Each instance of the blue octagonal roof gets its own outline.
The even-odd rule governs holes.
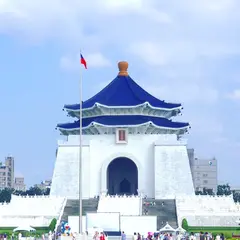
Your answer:
[[[189,123],[175,122],[165,118],[146,116],[138,115],[140,116],[132,115],[126,115],[122,116],[100,116],[96,117],[84,118],[82,120],[82,127],[84,128],[89,126],[93,123],[96,123],[101,124],[107,126],[129,126],[140,125],[145,123],[150,122],[159,127],[169,128],[174,129],[184,128],[189,126]],[[79,129],[79,120],[72,123],[70,123],[58,124],[57,127],[60,128],[68,130],[69,129]]]
[[[127,107],[140,105],[146,103],[150,104],[152,107],[164,109],[172,109],[181,107],[181,104],[168,103],[153,96],[146,91],[142,88],[129,76],[122,76],[118,75],[115,79],[97,94],[91,98],[83,102],[83,109],[91,108],[97,103],[103,105],[111,107]],[[71,105],[65,105],[64,108],[68,110],[79,110],[81,104],[75,104]]]

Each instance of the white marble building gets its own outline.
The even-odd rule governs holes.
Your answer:
[[[135,83],[128,75],[127,71],[128,63],[120,62],[118,75],[107,87],[90,99],[82,103],[82,111],[83,121],[82,128],[83,138],[82,157],[82,190],[83,198],[88,199],[106,193],[111,195],[120,194],[139,194],[158,199],[172,199],[176,196],[185,194],[194,195],[194,189],[185,140],[180,137],[189,129],[189,123],[172,122],[171,118],[179,114],[182,108],[181,104],[167,103],[152,96]],[[60,196],[75,199],[79,196],[79,120],[73,123],[59,124],[58,127],[62,134],[67,135],[67,141],[59,141],[56,161],[52,181],[51,196]],[[70,116],[79,118],[80,108],[79,104],[64,106]]]
[[[117,144],[114,135],[98,135],[94,136],[88,135],[84,136],[82,173],[83,185],[82,191],[83,197],[87,199],[108,191],[109,183],[108,169],[111,163],[117,159],[127,158],[127,161],[132,161],[135,166],[137,174],[136,178],[137,184],[130,192],[137,191],[152,198],[174,198],[175,195],[190,194],[194,194],[194,190],[186,147],[186,142],[177,140],[175,135],[128,135],[128,144]],[[71,198],[78,198],[79,168],[79,138],[76,136],[70,136],[67,142],[59,141],[58,146],[58,153],[55,165],[51,191],[51,195],[64,196]],[[123,180],[128,170],[127,168],[125,171],[119,171],[119,177],[116,173],[113,178],[119,181]],[[130,182],[134,183],[134,174],[130,173],[132,178]]]

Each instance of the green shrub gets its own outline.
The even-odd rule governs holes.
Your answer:
[[[31,232],[31,234],[29,235],[35,236],[42,237],[40,236],[44,233],[48,233],[49,231],[49,227],[33,227],[37,230],[35,232]],[[9,238],[12,235],[13,231],[13,229],[16,227],[0,227],[0,234],[6,234]],[[15,233],[15,238],[17,235],[17,233]]]
[[[182,221],[182,228],[186,230],[187,232],[189,228],[187,220],[184,218]]]
[[[56,226],[57,222],[56,218],[53,218],[49,226],[49,230],[54,231]]]

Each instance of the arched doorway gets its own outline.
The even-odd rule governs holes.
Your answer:
[[[138,184],[138,170],[136,164],[131,160],[125,157],[121,157],[114,159],[109,165],[107,169],[107,184],[108,194],[113,195],[124,195],[124,194],[128,195],[137,194]]]

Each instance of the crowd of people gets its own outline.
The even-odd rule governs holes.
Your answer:
[[[108,236],[107,233],[103,232],[100,232],[100,233],[96,231],[93,237],[93,240],[108,240]]]
[[[132,237],[128,235],[123,231],[124,232],[121,232],[120,240],[225,240],[225,237],[223,233],[213,236],[212,234],[207,232],[203,233],[203,232],[198,233],[176,232],[169,233],[165,232],[149,232],[145,235],[135,232],[132,236]],[[93,235],[92,235],[87,232],[85,234],[87,237],[87,239],[91,239],[89,237],[94,240],[108,240],[108,235],[106,232],[102,231],[95,231]],[[76,236],[77,235],[73,234],[71,235],[73,240],[76,240]],[[50,233],[48,236],[48,240],[52,240],[50,236],[49,237]],[[45,239],[41,238],[43,239],[41,240],[47,240]]]
[[[212,234],[207,232],[203,233],[204,232],[197,233],[193,233],[193,232],[189,234],[185,232],[186,233],[178,233],[180,232],[174,233],[166,233],[156,232],[154,233],[150,232],[146,235],[148,236],[144,236],[139,233],[134,233],[132,237],[132,240],[225,240],[224,233],[218,234],[214,237]],[[127,237],[125,233],[123,231],[121,235],[121,240],[127,240]],[[99,239],[102,240],[106,240],[104,239]]]

